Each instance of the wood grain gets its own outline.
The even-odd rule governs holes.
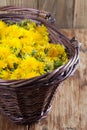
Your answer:
[[[74,7],[75,5],[74,12],[74,16],[73,27],[76,28],[87,28],[87,0],[75,0]]]
[[[9,5],[15,6],[24,7],[37,8],[37,0],[6,0],[8,6]]]
[[[37,7],[39,10],[43,10],[44,5],[46,4],[47,0],[37,0]]]
[[[1,1],[1,0],[0,1],[0,6],[6,6],[7,5],[6,0]]]
[[[69,27],[67,28],[72,27],[73,23],[73,0],[69,1],[71,0],[64,1],[66,0],[48,0],[44,2],[43,7],[42,9],[48,11],[48,12],[52,12],[52,13],[54,16],[56,20],[56,23],[59,28],[64,27]]]
[[[6,117],[1,114],[0,115],[0,130],[28,130],[28,126],[25,126],[17,125],[12,122]]]

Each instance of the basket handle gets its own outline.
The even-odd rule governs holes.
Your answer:
[[[81,44],[76,38],[77,37],[73,37],[70,41],[75,47],[77,50],[78,48],[78,52],[79,51]]]
[[[39,17],[41,17],[45,19],[49,22],[51,23],[55,23],[55,19],[49,12],[43,11],[39,11],[38,13]]]
[[[13,12],[13,11],[22,12],[28,14],[30,14],[34,16],[35,15],[40,17],[44,19],[45,20],[46,20],[51,23],[54,23],[55,22],[55,18],[51,15],[52,14],[46,11],[40,10],[39,10],[31,8],[15,7],[16,6],[2,6],[4,7],[0,7],[0,11],[4,11]]]

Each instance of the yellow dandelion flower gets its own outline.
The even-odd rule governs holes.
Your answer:
[[[14,70],[10,76],[10,79],[21,79],[22,78],[22,74],[24,78],[23,71],[22,72],[21,68],[16,68],[18,69]]]
[[[32,35],[33,37],[34,42],[39,41],[41,40],[41,42],[43,38],[41,34],[37,32]]]
[[[19,39],[17,38],[12,38],[12,40],[10,40],[8,44],[9,44],[10,47],[21,49],[22,48],[22,44],[21,44]]]
[[[58,52],[58,54],[63,54],[65,51],[65,49],[63,45],[58,44],[54,46],[57,48]]]
[[[48,29],[43,25],[39,26],[37,26],[36,29],[39,33],[48,35]]]
[[[67,63],[68,61],[67,55],[66,52],[64,52],[62,58],[63,63]]]
[[[23,60],[21,61],[20,66],[22,68],[28,70],[33,70],[31,69],[36,70],[38,63],[38,61],[33,57],[28,56]]]
[[[6,23],[0,20],[0,37],[4,37],[4,35],[6,31],[7,26]]]
[[[48,54],[48,56],[53,57],[57,57],[58,56],[58,52],[57,47],[56,49],[53,45],[53,47],[49,49]]]
[[[44,74],[44,70],[45,64],[44,62],[38,62],[36,70],[36,72],[40,74]]]
[[[6,59],[10,54],[11,53],[9,48],[1,45],[0,48],[0,59]]]
[[[8,26],[8,28],[6,30],[6,35],[10,36],[11,37],[15,37],[19,36],[19,28],[16,24],[14,25]]]
[[[10,68],[14,68],[15,66],[15,64],[19,64],[20,61],[21,60],[17,58],[14,54],[10,54],[7,58],[6,60],[9,67]]]
[[[3,79],[9,80],[8,79],[10,78],[10,74],[7,70],[3,70],[0,74],[0,78]]]
[[[22,53],[29,53],[30,54],[32,52],[33,48],[34,47],[30,46],[25,45],[27,46],[24,45],[22,49]]]
[[[45,73],[50,72],[60,66],[68,62],[68,58],[67,54],[63,45],[58,44],[50,43],[48,29],[43,25],[38,25],[34,22],[27,20],[27,22],[26,20],[10,25],[9,23],[9,25],[2,21],[0,21],[0,78],[5,79],[20,79],[31,78],[37,76],[39,76]]]
[[[0,30],[5,29],[7,27],[6,23],[1,20],[0,21]]]
[[[33,72],[29,72],[25,73],[25,76],[23,77],[24,79],[31,78],[38,76],[40,76],[40,74],[34,71]]]
[[[63,46],[59,44],[55,45],[56,44],[50,44],[50,46],[48,54],[50,57],[58,57],[58,55],[60,55],[64,53],[64,51],[65,51]]]
[[[7,63],[3,60],[0,60],[0,69],[2,69],[6,67],[7,67]]]

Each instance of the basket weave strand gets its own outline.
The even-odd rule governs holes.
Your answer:
[[[26,19],[30,19],[34,21],[38,24],[43,24],[48,28],[50,39],[55,44],[59,42],[59,43],[64,45],[69,55],[69,59],[68,63],[62,66],[51,72],[38,77],[35,77],[30,79],[12,80],[4,80],[0,79],[0,110],[3,114],[7,115],[10,119],[16,123],[25,124],[31,124],[37,121],[45,116],[49,110],[51,106],[51,103],[55,94],[56,90],[60,83],[70,76],[75,70],[79,61],[79,45],[78,41],[74,38],[71,40],[70,40],[65,36],[59,32],[56,28],[54,23],[55,19],[52,17],[50,13],[44,11],[34,10],[36,9],[14,7],[10,6],[5,6],[7,7],[0,7],[0,19],[1,19],[6,22],[12,21],[14,22],[18,22],[21,20]]]

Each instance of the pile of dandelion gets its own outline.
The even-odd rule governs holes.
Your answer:
[[[9,80],[10,79],[24,79],[42,75],[53,70],[66,63],[67,63],[68,59],[68,58],[67,54],[63,45],[51,43],[50,42],[48,30],[44,25],[38,25],[34,22],[27,20],[22,21],[18,23],[11,23],[9,24],[4,22],[0,20],[0,78],[3,79]]]

